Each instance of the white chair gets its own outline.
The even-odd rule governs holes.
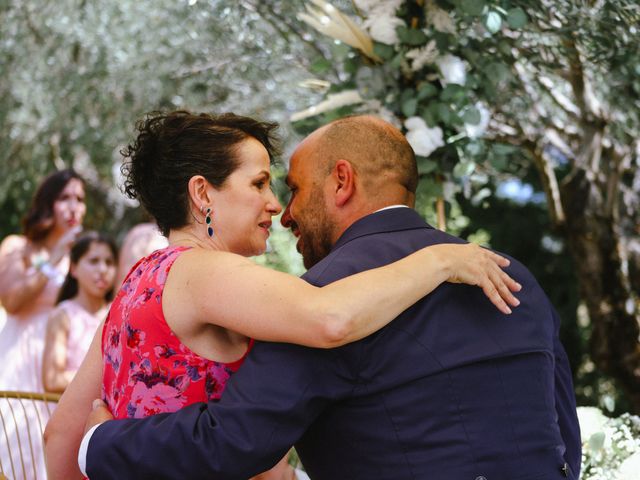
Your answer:
[[[15,480],[29,480],[46,479],[46,474],[43,470],[44,451],[42,438],[45,426],[60,397],[59,394],[10,391],[0,391],[0,480],[8,479]]]

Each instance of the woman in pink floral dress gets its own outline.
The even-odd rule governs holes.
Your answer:
[[[175,411],[192,403],[219,399],[227,380],[241,365],[244,355],[237,360],[226,363],[210,360],[195,353],[174,334],[164,318],[161,301],[166,279],[174,262],[188,247],[168,247],[153,253],[139,262],[130,273],[113,303],[103,329],[102,349],[104,362],[103,385],[104,397],[114,415],[119,418],[139,418],[158,413]],[[147,328],[150,323],[154,328]]]
[[[508,312],[505,300],[514,305],[518,302],[510,292],[519,286],[499,268],[508,264],[506,259],[473,245],[434,245],[385,267],[354,275],[319,289],[293,276],[262,267],[245,258],[265,252],[272,217],[282,210],[270,187],[270,159],[274,152],[272,135],[275,126],[231,114],[216,116],[175,112],[151,115],[138,124],[138,139],[125,150],[126,193],[139,200],[154,218],[163,234],[168,235],[169,246],[141,260],[130,272],[115,299],[100,338],[96,337],[80,370],[65,393],[45,433],[50,480],[81,478],[75,459],[92,400],[101,395],[116,418],[137,417],[163,412],[170,412],[194,402],[218,400],[230,375],[239,367],[255,339],[293,343],[320,348],[335,347],[360,339],[383,327],[419,299],[447,280],[482,286],[497,307]],[[276,470],[266,474],[269,479],[291,478],[293,472],[283,461]]]

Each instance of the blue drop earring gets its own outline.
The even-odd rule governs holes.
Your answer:
[[[205,223],[207,230],[207,234],[211,239],[214,235],[214,231],[212,226],[211,209],[212,208],[207,208],[206,211],[205,219]]]

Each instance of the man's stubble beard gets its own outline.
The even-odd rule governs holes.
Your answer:
[[[331,239],[331,232],[333,231],[334,223],[329,217],[325,207],[324,202],[313,203],[313,207],[309,208],[305,216],[306,220],[302,226],[298,223],[300,229],[302,241],[302,249],[303,263],[306,269],[310,269],[329,254],[333,246]],[[312,198],[323,199],[323,191],[319,188],[313,192]]]

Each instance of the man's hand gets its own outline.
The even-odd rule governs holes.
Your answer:
[[[105,403],[98,399],[93,401],[93,408],[87,419],[85,427],[85,434],[89,430],[94,426],[101,423],[114,419],[113,415],[109,411]]]

